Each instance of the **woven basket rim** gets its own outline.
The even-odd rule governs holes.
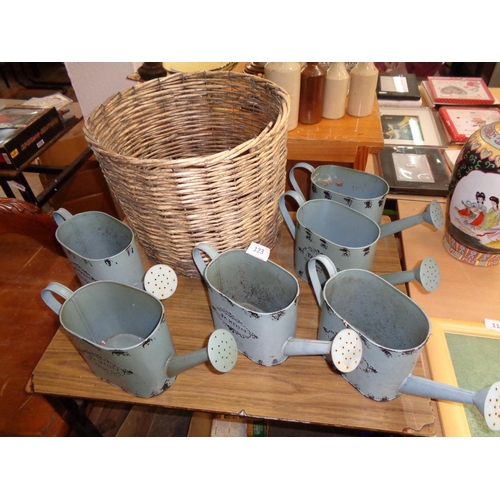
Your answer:
[[[179,158],[144,158],[126,155],[112,150],[107,149],[97,142],[92,131],[92,122],[98,120],[97,115],[103,111],[110,103],[118,98],[123,101],[137,94],[138,90],[155,86],[164,81],[182,81],[204,75],[203,78],[213,79],[223,75],[228,81],[232,78],[239,79],[245,79],[249,81],[255,81],[260,85],[273,89],[282,96],[286,107],[291,108],[291,100],[288,92],[273,82],[257,76],[243,73],[233,73],[229,71],[195,71],[193,72],[182,72],[139,83],[110,96],[100,104],[85,118],[83,127],[86,138],[92,147],[105,154],[119,157],[130,164],[143,164],[147,161],[149,168],[162,167],[171,168],[189,163],[191,167],[204,168],[203,164],[215,162],[222,157],[227,158],[231,156],[237,156],[252,147],[254,143],[280,126],[280,120],[283,120],[286,113],[280,113],[274,121],[267,124],[258,135],[247,140],[232,148],[208,155]]]

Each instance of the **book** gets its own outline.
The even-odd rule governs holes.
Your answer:
[[[390,146],[386,146],[377,156],[381,176],[388,182],[391,193],[433,196],[447,196],[450,179],[450,172],[438,147]]]
[[[465,143],[474,132],[482,126],[493,122],[500,121],[500,110],[497,108],[484,108],[462,107],[441,107],[438,111],[451,142],[456,143]]]
[[[36,108],[20,106],[6,106],[0,110],[0,169],[19,170],[28,162],[36,157],[38,151],[64,129],[59,113],[54,107],[48,108]]]
[[[428,77],[424,86],[429,93],[434,104],[471,105],[492,105],[496,102],[494,96],[492,95],[483,79],[478,77]]]
[[[417,101],[421,99],[417,81],[415,74],[402,74],[398,75],[384,74],[379,74],[377,85],[377,98],[385,100],[408,101]]]

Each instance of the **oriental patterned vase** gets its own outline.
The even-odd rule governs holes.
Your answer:
[[[462,149],[456,161],[448,191],[446,214],[446,228],[443,242],[445,247],[451,255],[465,263],[478,266],[491,266],[500,264],[500,211],[499,207],[500,193],[500,121],[485,125],[472,134]]]

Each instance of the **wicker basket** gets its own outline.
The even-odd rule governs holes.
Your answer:
[[[244,74],[222,71],[181,73],[139,84],[113,96],[97,107],[85,121],[84,134],[99,162],[109,186],[151,262],[169,264],[180,276],[200,278],[191,256],[192,247],[204,241],[220,252],[233,248],[245,248],[253,241],[271,248],[275,245],[281,218],[277,201],[285,189],[287,125],[290,105],[288,93],[270,81]]]

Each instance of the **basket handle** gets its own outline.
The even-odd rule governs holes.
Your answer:
[[[201,254],[202,250],[212,261],[219,255],[215,249],[208,244],[203,242],[194,247],[192,251],[192,257],[196,266],[202,277],[204,277],[204,273],[206,268],[206,266]]]
[[[294,240],[295,238],[295,225],[293,222],[288,210],[286,206],[285,200],[288,195],[295,199],[299,206],[300,207],[306,202],[303,196],[298,193],[294,191],[290,190],[285,192],[279,199],[279,207],[284,219],[287,226]]]
[[[59,227],[63,222],[64,222],[74,216],[67,210],[63,208],[61,208],[53,212],[53,218]]]
[[[300,188],[295,178],[295,169],[300,168],[307,170],[312,174],[314,171],[316,169],[309,164],[304,162],[301,162],[296,164],[296,165],[292,167],[289,173],[289,179],[292,186],[294,190],[298,193],[305,199],[305,197]]]

